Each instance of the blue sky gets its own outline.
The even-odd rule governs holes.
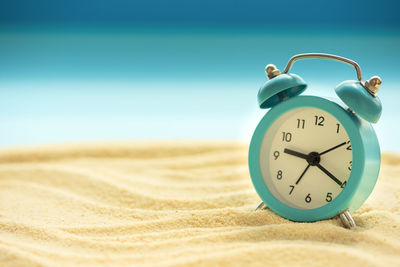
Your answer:
[[[110,1],[98,0],[75,0],[63,1],[41,0],[1,0],[0,5],[0,23],[7,24],[41,23],[112,24],[161,24],[165,23],[190,24],[247,24],[304,25],[317,25],[322,26],[326,25],[379,26],[398,27],[400,23],[399,9],[400,5],[399,1],[373,1],[369,0],[361,1],[350,1],[346,0],[326,1],[305,0],[301,1],[266,1],[258,0],[254,1],[214,0],[193,1],[181,0],[155,0],[141,1],[119,0]]]
[[[332,53],[350,58],[360,63],[365,79],[378,74],[384,79],[379,95],[383,104],[382,118],[375,127],[384,151],[400,151],[398,116],[398,63],[400,59],[400,27],[399,4],[394,1],[291,1],[280,2],[264,1],[96,1],[2,0],[0,7],[0,146],[15,146],[35,144],[108,140],[157,139],[231,139],[248,141],[259,120],[267,112],[258,108],[255,98],[259,87],[265,80],[264,66],[272,62],[282,69],[290,57],[297,53],[314,52]],[[342,80],[355,79],[355,72],[351,67],[339,63],[320,60],[297,62],[291,71],[301,76],[310,84],[305,94],[335,97],[333,89]]]

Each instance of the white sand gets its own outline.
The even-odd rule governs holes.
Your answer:
[[[252,211],[259,201],[250,181],[247,165],[247,147],[241,144],[225,142],[166,142],[142,143],[71,145],[1,150],[0,155],[0,266],[33,266],[37,265],[56,266],[72,265],[147,266],[213,265],[244,266],[400,266],[400,155],[384,155],[381,173],[376,188],[366,203],[353,215],[358,226],[355,230],[344,229],[338,218],[314,223],[294,223],[281,218],[270,211]]]

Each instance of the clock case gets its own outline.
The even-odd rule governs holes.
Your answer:
[[[249,151],[249,170],[254,187],[265,205],[276,213],[285,218],[295,221],[311,222],[330,218],[347,211],[351,213],[358,209],[365,201],[371,193],[376,183],[379,173],[381,157],[380,149],[377,137],[371,124],[379,120],[382,108],[379,98],[366,88],[361,79],[361,72],[357,72],[360,81],[345,81],[338,85],[335,90],[340,100],[327,99],[315,96],[300,96],[307,88],[306,82],[296,74],[286,73],[281,73],[273,66],[271,70],[270,65],[265,68],[270,79],[260,88],[257,98],[260,108],[264,109],[271,108],[258,124],[251,141]],[[311,209],[299,209],[288,206],[279,201],[269,190],[265,184],[260,170],[260,152],[262,141],[266,132],[275,120],[286,112],[301,107],[313,107],[321,109],[331,114],[341,123],[348,133],[352,145],[353,167],[346,186],[336,198],[322,207]],[[288,66],[290,67],[290,60]]]

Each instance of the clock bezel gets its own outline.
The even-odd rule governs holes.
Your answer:
[[[298,96],[282,102],[274,106],[260,121],[254,133],[250,144],[249,153],[249,168],[252,181],[255,188],[262,201],[272,210],[281,216],[294,221],[315,221],[330,218],[347,209],[351,212],[355,211],[363,204],[370,194],[375,185],[379,173],[380,165],[380,150],[377,138],[371,124],[361,119],[347,110],[338,102],[315,96]],[[346,130],[352,145],[353,167],[346,186],[338,196],[330,202],[323,206],[313,209],[298,209],[287,205],[283,203],[273,195],[265,184],[261,173],[260,164],[260,151],[262,142],[265,134],[275,120],[285,113],[294,109],[304,107],[311,107],[321,109],[330,114],[337,119]]]

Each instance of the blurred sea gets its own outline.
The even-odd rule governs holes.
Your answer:
[[[399,129],[400,131],[398,77],[400,53],[400,30],[383,28],[369,29],[358,28],[278,27],[217,27],[210,25],[202,27],[149,26],[96,28],[50,26],[42,27],[0,27],[0,146],[18,146],[34,144],[110,140],[147,139],[233,139],[249,141],[256,125],[266,111],[258,109],[256,99],[258,88],[266,79],[264,72],[265,64],[272,63],[282,70],[291,56],[298,53],[317,52],[337,54],[357,61],[362,68],[364,80],[378,74],[383,80],[379,96],[383,104],[382,118],[375,126],[383,151],[400,152]],[[323,60],[308,60],[295,62],[292,72],[300,75],[307,81],[309,86],[305,94],[335,96],[333,88],[343,80],[356,79],[355,70],[351,67],[340,63]]]

